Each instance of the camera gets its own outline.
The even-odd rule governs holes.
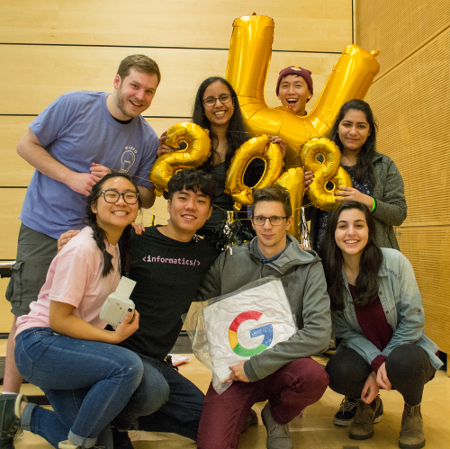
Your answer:
[[[102,307],[99,317],[104,321],[109,324],[115,329],[124,319],[127,313],[131,312],[134,316],[135,305],[133,301],[129,299],[136,283],[136,282],[124,276],[123,276],[120,281],[115,292],[109,295]]]

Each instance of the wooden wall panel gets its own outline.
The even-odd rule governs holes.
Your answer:
[[[342,51],[352,40],[352,1],[322,0],[318,1],[304,0],[285,2],[276,2],[272,0],[248,0],[244,2],[237,1],[183,0],[163,2],[140,0],[125,2],[118,0],[4,0],[0,7],[2,22],[0,29],[0,42],[11,43],[33,43],[107,46],[181,47],[228,48],[234,19],[254,12],[274,18],[276,27],[274,49],[322,52]]]
[[[0,70],[0,83],[6,86],[17,85],[21,86],[19,96],[16,89],[5,89],[0,98],[0,114],[38,114],[49,104],[62,94],[72,90],[112,91],[113,81],[119,62],[128,55],[143,52],[143,49],[135,48],[40,46],[13,45],[2,45],[0,49],[0,60],[10,60],[9,70]],[[146,49],[144,53],[157,61],[162,74],[162,80],[152,105],[144,114],[145,116],[180,117],[190,117],[196,92],[201,81],[212,75],[225,76],[228,57],[228,50],[162,49]],[[266,89],[267,102],[272,107],[280,104],[275,94],[275,86],[279,71],[288,65],[295,64],[309,68],[313,73],[313,80],[315,84],[315,94],[310,103],[314,105],[318,98],[321,90],[340,55],[323,53],[304,53],[285,52],[273,54]]]
[[[17,240],[20,223],[19,217],[26,190],[25,188],[2,188],[0,192],[2,196],[1,229],[0,259],[9,260],[14,260],[16,256]]]
[[[448,193],[450,186],[450,178],[446,167],[450,167],[450,117],[442,106],[450,103],[450,62],[448,58],[450,46],[450,28],[421,49],[378,81],[371,87],[368,98],[374,109],[379,122],[379,150],[393,158],[404,179],[408,205],[408,217],[402,226],[420,226],[450,224],[450,197]]]
[[[27,129],[28,125],[34,117],[24,116],[0,116],[0,187],[7,186],[27,186],[32,176],[34,169],[17,154],[16,149],[18,141]]]
[[[381,74],[394,66],[401,60],[426,42],[437,33],[450,26],[450,2],[438,0],[424,0],[420,1],[410,0],[398,0],[394,2],[389,0],[379,0],[375,2],[365,1],[355,2],[356,24],[356,42],[364,48],[374,48],[382,50],[378,58],[381,66]]]
[[[403,252],[413,265],[420,290],[422,295],[426,318],[426,334],[435,341],[444,352],[450,355],[450,342],[448,337],[450,333],[450,303],[448,293],[450,289],[450,260],[448,256],[448,245],[443,242],[450,242],[450,226],[436,227],[402,228],[398,238]]]
[[[431,0],[421,2],[380,0],[376,3],[356,2],[356,45],[380,49],[379,59],[381,70],[366,99],[372,106],[379,123],[378,150],[393,158],[403,176],[408,207],[408,218],[397,230],[400,247],[413,265],[421,292],[426,313],[426,332],[445,353],[450,354],[450,267],[448,259],[448,249],[450,245],[450,200],[448,194],[450,179],[448,168],[450,164],[450,118],[446,110],[450,100],[450,3]]]

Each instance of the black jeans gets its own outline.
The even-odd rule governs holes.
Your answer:
[[[432,366],[425,351],[419,346],[412,344],[407,344],[396,347],[387,358],[385,364],[388,376],[393,388],[399,391],[407,404],[414,406],[421,403],[424,385],[434,377],[436,371]],[[336,352],[327,364],[326,370],[330,378],[329,386],[332,390],[352,398],[360,398],[366,379],[372,371],[371,366],[355,351],[349,348],[345,348]]]

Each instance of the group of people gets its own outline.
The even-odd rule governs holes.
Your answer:
[[[376,152],[376,126],[369,104],[356,99],[343,104],[330,135],[341,151],[341,163],[352,179],[353,187],[341,188],[336,194],[337,208],[330,214],[310,207],[312,250],[304,250],[288,232],[293,220],[289,192],[273,186],[254,190],[250,219],[254,239],[220,255],[211,239],[211,230],[224,218],[232,200],[224,191],[226,170],[235,151],[248,139],[235,90],[221,77],[209,77],[198,88],[192,120],[210,132],[211,155],[201,168],[180,171],[168,181],[168,225],[132,229],[140,207],[152,207],[155,191],[146,178],[156,157],[169,150],[165,133],[159,138],[140,114],[150,106],[161,78],[157,63],[143,55],[131,55],[122,61],[114,81],[114,93],[74,92],[61,96],[34,120],[18,145],[18,153],[36,168],[24,202],[16,263],[6,294],[16,318],[9,338],[3,392],[0,396],[0,449],[14,449],[14,436],[20,428],[39,434],[60,449],[99,447],[133,449],[127,432],[131,429],[176,433],[196,441],[199,448],[237,448],[241,432],[254,421],[253,403],[268,400],[262,412],[269,449],[292,449],[288,422],[322,397],[328,385],[344,397],[334,423],[349,426],[349,437],[360,441],[373,436],[373,425],[384,415],[379,389],[398,389],[405,401],[399,444],[402,449],[418,449],[425,445],[420,407],[424,385],[441,365],[435,344],[424,335],[424,308],[411,265],[400,252],[393,227],[402,224],[407,212],[402,178],[391,158]],[[292,337],[230,368],[231,387],[219,395],[211,386],[205,395],[173,367],[166,357],[174,345],[192,300],[201,301],[236,291],[249,282],[271,275],[281,279],[299,330]],[[275,92],[282,103],[302,117],[314,90],[310,71],[294,66],[281,70]],[[99,318],[101,306],[117,286],[122,274],[137,282],[131,296],[136,308],[114,330]],[[54,411],[32,404],[19,392],[22,378],[42,388]],[[333,328],[338,347],[325,369],[310,357],[327,349]],[[261,175],[261,166],[249,167],[246,182],[255,183]],[[305,173],[306,189],[315,174]],[[277,136],[270,137],[284,149],[285,143]]]

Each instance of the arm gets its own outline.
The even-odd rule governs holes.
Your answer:
[[[400,226],[406,218],[407,214],[407,206],[404,191],[404,185],[402,177],[398,169],[395,164],[390,158],[387,158],[387,164],[383,162],[386,166],[386,175],[385,179],[378,179],[381,185],[375,187],[375,191],[374,195],[376,200],[376,209],[373,214],[374,217],[390,226]],[[382,192],[381,199],[378,192]]]
[[[311,265],[305,276],[306,281],[303,290],[303,297],[292,299],[291,304],[293,311],[297,314],[297,321],[304,323],[302,327],[286,341],[281,342],[259,354],[251,357],[244,365],[246,377],[252,382],[263,379],[288,363],[299,358],[312,356],[328,348],[331,336],[330,301],[327,293],[325,276],[323,270],[322,264],[318,262]],[[301,318],[298,317],[301,312]]]
[[[118,325],[116,331],[111,331],[98,328],[72,314],[75,309],[71,304],[54,301],[51,301],[50,306],[50,327],[56,332],[77,339],[95,341],[114,344],[120,343],[134,333],[139,327],[139,315],[136,311],[133,320],[131,312],[127,314],[123,322]]]
[[[424,332],[425,320],[423,306],[420,292],[415,277],[413,269],[408,259],[399,252],[392,250],[389,251],[397,256],[398,264],[398,283],[390,281],[393,297],[400,297],[399,301],[395,304],[397,315],[397,326],[392,337],[390,342],[382,352],[383,355],[387,357],[394,348],[403,344],[413,344],[421,338]],[[397,287],[400,291],[394,291]]]
[[[146,187],[139,185],[137,186],[141,200],[142,207],[146,209],[150,208],[154,204],[156,196],[155,195],[155,191],[154,187]]]
[[[43,174],[66,185],[74,191],[81,194],[88,196],[91,189],[96,182],[96,177],[91,173],[78,173],[74,172],[58,161],[44,149],[33,132],[29,128],[19,141],[17,148],[17,153],[31,165]]]
[[[222,294],[221,289],[221,274],[225,260],[229,252],[225,252],[220,254],[203,278],[195,297],[194,301],[204,301],[213,298]]]

